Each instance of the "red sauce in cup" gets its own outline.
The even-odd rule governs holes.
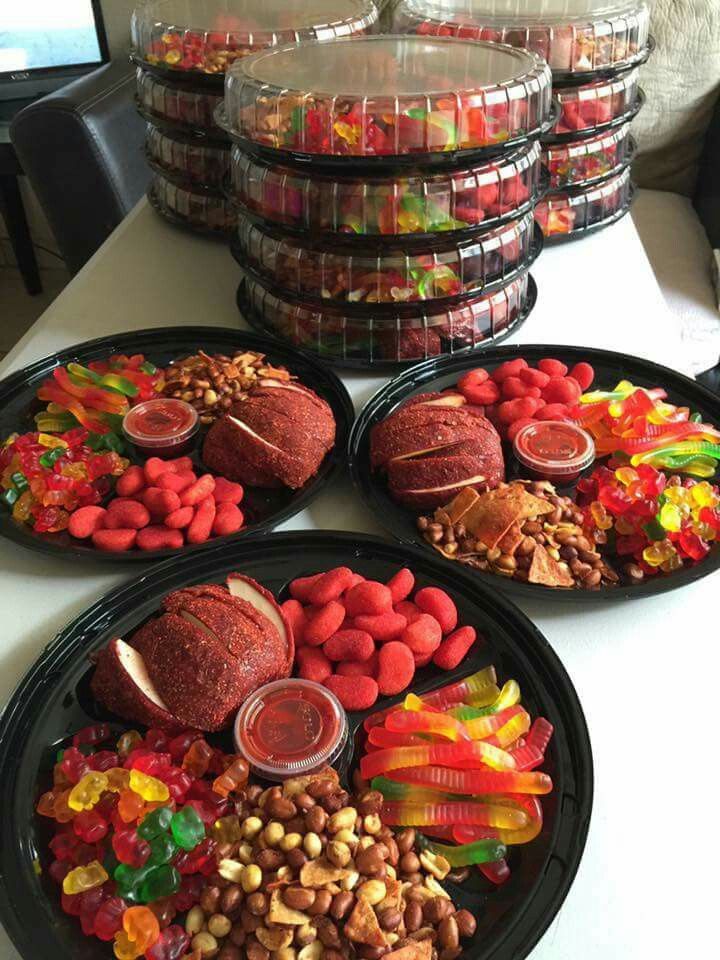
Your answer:
[[[140,450],[152,456],[176,456],[188,449],[195,434],[199,427],[199,419],[197,411],[185,401],[173,398],[159,398],[142,402],[130,410],[123,419],[123,431],[128,440]]]
[[[519,431],[515,437],[513,447],[516,458],[533,476],[559,483],[572,481],[595,460],[595,446],[591,435],[574,423],[559,421],[542,421],[528,424]]]
[[[320,684],[296,678],[276,681],[261,687],[245,701],[235,720],[234,735],[236,748],[248,761],[257,774],[267,779],[279,780],[287,777],[308,774],[334,762],[348,739],[348,727],[345,712],[334,694]]]

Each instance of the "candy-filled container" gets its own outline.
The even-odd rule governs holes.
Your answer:
[[[525,216],[464,240],[436,238],[432,240],[387,246],[350,237],[344,244],[338,239],[325,241],[308,236],[295,236],[281,229],[264,226],[249,216],[240,215],[234,252],[239,262],[265,278],[269,284],[290,292],[329,301],[384,305],[458,297],[508,279],[526,266],[538,251],[534,239],[533,214],[529,212]]]
[[[214,114],[222,99],[222,92],[199,87],[191,81],[182,83],[169,82],[142,68],[138,68],[136,72],[137,105],[140,113],[148,120],[171,130],[181,130],[200,136],[211,137],[216,140],[227,141],[227,134],[215,123]]]
[[[562,486],[576,479],[582,471],[592,464],[595,457],[595,446],[592,436],[574,423],[549,420],[528,423],[515,434],[513,445],[513,453],[520,464],[531,476],[552,481],[556,485]]]
[[[556,79],[573,78],[595,72],[610,71],[628,67],[644,61],[649,52],[649,7],[643,0],[542,0],[529,4],[524,0],[400,0],[394,12],[394,29],[429,36],[452,36],[504,43],[532,50],[548,63]]]
[[[221,189],[230,165],[230,151],[226,145],[179,134],[165,132],[152,124],[148,124],[145,143],[147,160],[152,168],[170,178],[175,178],[184,182]]]
[[[290,163],[278,164],[244,152],[236,145],[232,152],[231,178],[234,197],[248,209],[267,222],[303,230],[351,235],[383,235],[431,234],[482,227],[490,228],[499,223],[526,213],[537,202],[542,186],[539,143],[535,142],[507,155],[484,163],[455,165],[446,170],[403,169],[392,175],[371,174],[360,176],[346,175],[339,171],[319,171]]]
[[[183,185],[160,174],[154,174],[148,189],[148,198],[154,209],[170,222],[198,231],[221,236],[228,236],[236,226],[237,216],[232,205],[221,192],[205,188]]]
[[[628,168],[617,175],[588,188],[577,187],[548,194],[535,208],[535,218],[542,230],[547,242],[579,237],[591,231],[614,223],[629,211],[633,195],[633,186]]]
[[[467,297],[452,305],[442,306],[436,301],[390,305],[379,305],[374,311],[372,305],[336,305],[315,302],[274,289],[257,277],[245,276],[238,291],[238,305],[245,319],[256,329],[272,334],[324,359],[342,366],[363,368],[408,365],[424,359],[471,350],[503,339],[524,321],[534,306],[537,292],[534,280],[526,271],[504,286],[487,294]]]
[[[233,64],[226,81],[223,124],[245,149],[264,152],[275,160],[287,155],[335,161],[348,157],[377,162],[391,157],[449,161],[454,154],[469,151],[501,152],[538,134],[548,119],[551,105],[550,71],[534,53],[496,45],[408,35],[359,37],[272,48]]]
[[[134,9],[131,28],[134,58],[155,70],[176,74],[190,74],[222,84],[222,78],[233,62],[265,47],[310,39],[325,39],[363,33],[376,23],[378,12],[372,0],[150,0]]]
[[[559,87],[554,87],[554,95],[559,104],[560,114],[556,125],[543,138],[545,142],[566,141],[588,132],[598,132],[629,121],[638,113],[645,99],[638,84],[639,70],[635,69],[618,77],[597,80],[587,84]]]
[[[635,144],[630,132],[630,123],[625,123],[619,127],[601,134],[572,142],[545,144],[542,153],[544,164],[549,174],[550,188],[555,189],[583,184],[588,185],[602,178],[610,177],[624,169],[631,162],[634,152]]]

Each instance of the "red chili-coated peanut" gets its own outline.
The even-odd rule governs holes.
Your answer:
[[[519,378],[528,385],[535,387],[544,388],[547,384],[550,378],[549,374],[539,369],[535,369],[527,367],[519,372]]]
[[[525,396],[537,399],[541,399],[542,393],[540,388],[532,386],[527,386]]]
[[[565,404],[557,403],[547,404],[540,410],[536,413],[536,419],[543,421],[548,420],[558,420],[562,421],[571,419],[570,410]]]
[[[432,660],[439,668],[447,670],[454,669],[464,658],[475,641],[476,637],[476,630],[471,626],[463,626],[453,632],[443,641],[435,652]]]
[[[405,600],[395,605],[394,612],[403,616],[406,618],[408,624],[413,622],[422,612],[416,604],[411,601]]]
[[[346,710],[366,710],[376,702],[378,694],[378,685],[373,678],[365,676],[347,676],[333,675],[324,680],[324,685],[335,695]]]
[[[377,681],[380,694],[385,695],[395,695],[406,689],[412,681],[415,671],[415,663],[413,652],[404,643],[397,641],[391,641],[381,648],[378,655],[378,666]]]
[[[215,502],[212,496],[208,496],[197,505],[194,518],[187,529],[186,538],[188,543],[195,544],[203,543],[209,539],[216,516],[216,507]]]
[[[170,461],[166,461],[158,457],[150,457],[146,462],[144,466],[144,473],[147,484],[151,486],[156,486],[160,476],[164,473],[169,472],[176,472],[176,468]]]
[[[189,526],[193,519],[195,512],[194,507],[180,507],[180,508],[168,514],[165,519],[164,523],[167,528],[181,530]]]
[[[280,605],[283,612],[290,625],[295,643],[296,647],[300,645],[304,642],[303,636],[307,618],[305,611],[302,605],[298,600],[292,598],[285,601]]]
[[[210,474],[204,474],[193,484],[184,491],[180,498],[182,506],[193,506],[198,504],[213,494],[215,487],[215,478]]]
[[[141,529],[150,523],[150,512],[140,501],[123,498],[114,500],[109,503],[105,520],[105,528],[110,529]]]
[[[216,505],[216,514],[212,529],[212,534],[216,536],[225,536],[233,534],[239,531],[242,527],[244,523],[244,514],[236,505],[230,502],[224,502]]]
[[[389,611],[378,615],[361,615],[353,619],[354,628],[365,631],[377,642],[382,643],[398,638],[406,627],[408,622],[406,617],[394,611]]]
[[[347,567],[338,567],[326,572],[313,584],[308,596],[309,602],[316,606],[323,606],[333,600],[338,600],[351,583],[353,579],[353,571]]]
[[[479,384],[468,384],[462,388],[462,393],[468,402],[480,406],[493,404],[500,398],[500,389],[491,379]]]
[[[527,361],[522,358],[506,361],[499,366],[492,372],[491,376],[494,381],[499,384],[509,377],[513,376],[518,378],[520,371],[528,366]]]
[[[78,539],[85,539],[92,536],[96,530],[102,529],[105,524],[106,511],[104,507],[89,505],[77,509],[70,516],[68,526],[68,532],[74,537]]]
[[[165,549],[178,549],[182,547],[184,542],[182,531],[177,529],[171,529],[164,525],[153,525],[144,528],[138,532],[136,544],[139,549],[146,551]]]
[[[351,660],[356,661],[365,661],[375,652],[375,644],[369,633],[358,629],[341,630],[332,635],[325,643],[323,648],[326,655],[330,660],[337,661]]]
[[[332,664],[321,648],[317,647],[304,646],[296,650],[296,658],[298,666],[298,675],[303,678],[318,683],[323,683],[332,673]]]
[[[346,593],[345,600],[346,609],[349,616],[367,615],[377,615],[391,610],[393,605],[392,594],[389,588],[383,584],[376,581],[365,581],[354,586]]]
[[[420,669],[430,663],[432,659],[433,655],[433,651],[424,654],[414,653],[413,654],[416,670]]]
[[[378,654],[376,650],[371,657],[363,661],[343,661],[336,664],[335,669],[336,674],[343,676],[369,676],[376,677],[378,666]]]
[[[501,386],[501,394],[503,398],[508,400],[526,396],[531,386],[516,376],[511,376],[503,380]]]
[[[296,579],[290,582],[289,587],[289,591],[292,597],[304,603],[309,603],[309,594],[313,584],[324,574],[318,573],[313,575]]]
[[[545,373],[550,377],[563,377],[567,374],[568,370],[567,366],[559,360],[551,358],[544,358],[539,361],[537,365],[538,369]]]
[[[331,601],[309,616],[304,633],[304,641],[311,646],[317,646],[323,643],[339,630],[345,618],[345,608],[339,601]]]
[[[486,369],[479,367],[467,372],[460,377],[457,383],[457,387],[462,393],[468,387],[477,387],[488,381],[490,374]]]
[[[160,489],[170,490],[179,494],[196,482],[197,478],[195,473],[191,471],[176,473],[172,471],[167,471],[158,478],[157,485]]]
[[[540,419],[539,414],[535,417],[528,417],[520,418],[511,423],[507,428],[507,438],[509,442],[513,442],[516,435],[523,427],[530,423],[536,422]]]
[[[425,654],[434,652],[440,644],[442,639],[442,630],[437,620],[427,613],[423,613],[413,623],[408,625],[401,635],[399,639],[417,654]]]
[[[365,577],[359,574],[353,572],[352,579],[349,584],[346,588],[346,593],[355,586],[360,583],[365,582]]]
[[[537,399],[529,397],[525,397],[517,399],[506,401],[500,404],[498,408],[498,417],[500,422],[507,425],[522,417],[532,417],[537,409]]]
[[[447,634],[454,630],[457,625],[458,615],[456,605],[450,596],[443,590],[437,587],[425,587],[416,592],[414,602],[423,612],[431,615],[440,625],[443,634]]]
[[[146,485],[145,474],[141,466],[135,465],[131,465],[118,479],[116,485],[116,491],[119,496],[127,497],[131,497],[139,493]]]
[[[578,362],[570,371],[570,375],[579,385],[582,391],[586,391],[592,385],[595,375],[594,369],[588,362]]]
[[[553,403],[574,404],[579,398],[581,394],[581,390],[578,383],[574,380],[568,377],[551,377],[549,382],[543,391],[543,397],[547,403]]]
[[[123,552],[132,548],[135,544],[138,531],[129,529],[120,529],[112,530],[98,529],[92,535],[92,541],[94,546],[98,549],[107,552]]]
[[[141,495],[141,501],[148,510],[153,521],[162,521],[170,513],[176,510],[181,506],[180,497],[174,492],[167,490],[162,490],[158,487],[148,487]]]
[[[415,583],[415,577],[409,568],[402,568],[387,582],[387,586],[391,593],[393,605],[397,604],[405,600],[413,590]]]
[[[215,488],[213,492],[214,497],[217,504],[228,502],[236,505],[243,501],[244,490],[241,484],[230,481],[223,477],[215,477]]]

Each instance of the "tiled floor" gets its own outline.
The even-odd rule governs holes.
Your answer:
[[[63,269],[41,269],[41,278],[44,292],[30,297],[26,292],[18,268],[7,266],[0,266],[0,355],[4,356],[16,343],[69,282],[71,276]]]

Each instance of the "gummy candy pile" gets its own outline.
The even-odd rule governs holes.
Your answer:
[[[520,688],[515,680],[508,680],[500,690],[495,669],[491,666],[459,681],[419,697],[409,693],[402,704],[366,718],[367,751],[360,764],[361,775],[385,797],[381,815],[386,823],[420,828],[427,839],[423,841],[433,853],[444,857],[452,867],[476,864],[485,877],[498,885],[506,881],[511,873],[505,859],[508,845],[530,843],[542,830],[543,816],[539,796],[552,791],[552,778],[536,769],[542,764],[554,727],[542,717],[532,722],[529,714],[520,704]],[[452,841],[455,845],[435,841]]]
[[[698,481],[688,478],[681,482],[678,476],[668,478],[664,473],[645,463],[636,466],[621,466],[614,470],[598,467],[592,475],[578,481],[578,502],[585,505],[586,527],[590,532],[612,530],[615,536],[614,549],[619,556],[636,561],[643,574],[670,573],[706,557],[713,541],[720,540],[720,490],[706,481]]]
[[[143,955],[149,960],[166,960],[186,954],[190,938],[183,928],[172,924],[173,917],[199,901],[208,875],[216,869],[216,847],[227,840],[225,816],[235,812],[231,794],[244,788],[248,778],[247,761],[213,748],[195,731],[186,731],[171,738],[161,730],[148,730],[144,738],[135,729],[123,733],[112,748],[97,749],[112,739],[111,727],[103,722],[76,732],[71,746],[59,753],[54,769],[52,789],[40,797],[36,812],[55,821],[55,834],[49,845],[55,858],[47,870],[52,879],[62,886],[62,909],[79,918],[84,934],[113,942],[117,960],[132,960]]]
[[[71,512],[80,507],[98,504],[111,489],[110,477],[121,476],[130,462],[114,450],[105,448],[104,436],[91,433],[79,426],[56,436],[40,432],[10,435],[0,451],[0,485],[3,491],[1,499],[11,508],[14,520],[31,525],[37,533],[56,532],[67,529]]]

